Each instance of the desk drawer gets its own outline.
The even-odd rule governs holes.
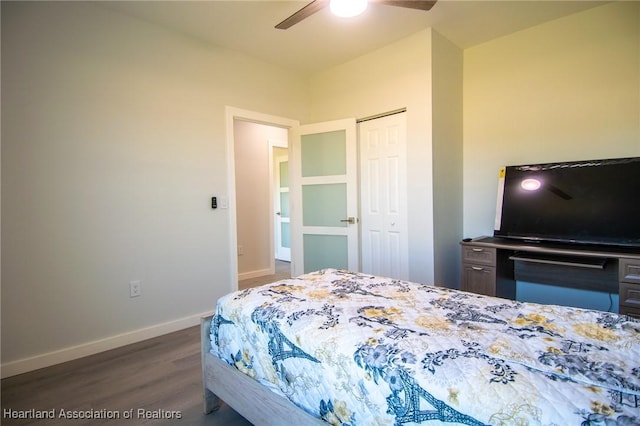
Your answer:
[[[622,314],[627,315],[633,318],[640,320],[640,309],[636,308],[632,308],[621,306],[618,313]]]
[[[634,283],[640,284],[640,260],[636,259],[629,259],[621,258],[619,262],[619,279],[621,282]]]
[[[496,296],[496,269],[493,267],[477,265],[467,263],[463,263],[462,268],[462,285],[461,289],[464,291],[492,296]]]
[[[633,284],[622,282],[621,281],[619,291],[619,304],[625,306],[632,307],[640,309],[640,284]]]
[[[462,262],[469,262],[479,264],[477,263],[493,266],[496,264],[496,248],[491,248],[481,247],[469,245],[463,245],[462,248]]]

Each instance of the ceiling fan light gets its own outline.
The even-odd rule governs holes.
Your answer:
[[[368,4],[368,0],[330,0],[330,9],[333,14],[340,17],[351,17],[356,16],[362,13],[366,10]]]

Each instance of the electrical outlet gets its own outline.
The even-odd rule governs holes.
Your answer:
[[[141,296],[141,281],[137,280],[135,281],[130,281],[130,297],[132,298]]]
[[[239,256],[244,254],[244,247],[242,245],[238,245],[237,248],[237,253]]]

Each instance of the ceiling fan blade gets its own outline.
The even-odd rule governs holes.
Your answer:
[[[294,25],[319,11],[324,8],[329,4],[329,0],[315,0],[310,3],[287,18],[275,26],[275,28],[280,29],[287,29]]]
[[[437,0],[372,0],[372,2],[401,7],[408,8],[417,9],[427,11],[433,7]]]

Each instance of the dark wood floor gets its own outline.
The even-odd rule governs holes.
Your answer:
[[[202,413],[202,395],[200,353],[200,331],[198,326],[77,360],[1,380],[2,425],[101,425],[127,425],[150,424],[167,425],[250,426],[249,422],[225,405],[218,411],[206,416]],[[90,410],[94,412],[113,411],[122,417],[115,420],[72,420],[60,418],[60,410],[78,413]],[[11,419],[6,410],[26,411],[33,410],[40,412],[55,410],[55,419]],[[181,418],[147,419],[138,417],[138,409],[152,417],[171,416],[171,411],[179,412]],[[133,419],[122,419],[133,408]]]
[[[5,425],[97,425],[104,424],[109,426],[140,424],[206,426],[252,426],[225,403],[217,412],[205,416],[202,412],[202,391],[200,349],[200,330],[198,326],[80,359],[1,380],[1,411],[0,424]],[[276,274],[239,282],[239,288],[243,289],[289,277],[289,263],[277,262]],[[88,412],[104,415],[113,412],[121,419],[71,420],[60,417],[61,410],[72,415],[79,415]],[[13,413],[41,414],[55,412],[55,419],[21,419],[11,418]],[[173,416],[172,411],[179,412],[180,418],[162,418]],[[133,419],[124,418],[132,409]],[[142,410],[142,419],[138,410]]]

